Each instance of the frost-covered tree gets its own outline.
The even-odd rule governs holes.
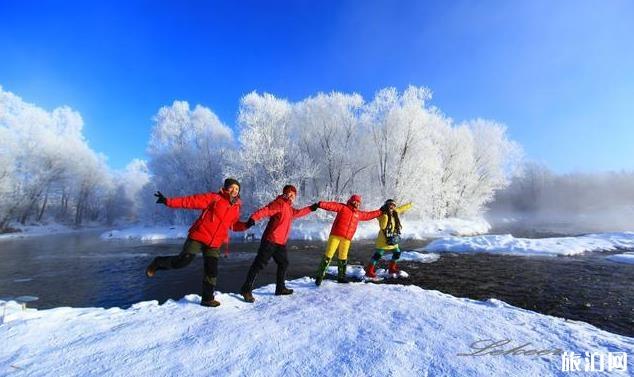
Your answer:
[[[522,154],[521,149],[518,144],[508,138],[506,131],[506,127],[498,123],[482,119],[478,119],[465,124],[471,131],[473,139],[473,165],[461,184],[460,190],[464,199],[463,212],[467,214],[476,214],[480,212],[485,204],[493,200],[495,191],[506,187],[513,175],[517,173]]]
[[[379,91],[371,102],[365,107],[363,117],[371,142],[366,150],[372,153],[375,162],[373,182],[379,189],[378,195],[381,201],[391,197],[399,201],[412,200],[416,202],[415,212],[422,216],[436,216],[435,203],[439,202],[438,179],[441,172],[441,161],[440,150],[443,130],[447,127],[448,120],[437,110],[426,106],[426,102],[431,99],[431,92],[425,88],[410,87],[401,94],[394,88],[387,88]]]
[[[332,198],[339,200],[351,193],[359,181],[360,174],[371,166],[371,162],[364,158],[364,152],[359,146],[363,134],[360,128],[360,111],[364,101],[361,96],[357,94],[350,95],[336,92],[328,94],[320,93],[316,96],[305,99],[294,106],[291,124],[291,138],[299,141],[300,151],[309,158],[311,169],[305,178],[312,174],[309,194],[317,197]]]
[[[444,133],[440,150],[442,166],[440,177],[438,185],[439,196],[438,205],[436,209],[438,217],[457,217],[468,212],[467,208],[471,206],[465,192],[469,186],[465,184],[465,180],[471,177],[474,170],[475,163],[474,158],[474,144],[473,135],[470,128],[463,126],[452,128],[447,128]]]
[[[241,99],[238,120],[240,147],[239,164],[233,166],[232,174],[243,182],[243,197],[250,199],[252,203],[247,202],[247,208],[252,208],[265,203],[278,195],[284,185],[290,183],[301,186],[313,176],[314,172],[308,156],[299,147],[298,140],[294,138],[291,132],[290,120],[292,113],[292,107],[289,102],[266,93],[262,94],[252,92]]]
[[[80,225],[87,213],[91,219],[99,221],[104,218],[104,208],[96,196],[110,186],[110,176],[103,157],[95,153],[89,146],[82,134],[83,121],[79,113],[65,106],[57,108],[50,112],[31,104],[25,102],[17,96],[0,88],[0,134],[2,142],[0,146],[0,228],[4,229],[12,222],[40,222],[50,217],[62,222]]]
[[[227,163],[229,150],[234,144],[232,131],[208,108],[198,105],[192,111],[186,101],[175,101],[171,106],[162,107],[154,118],[154,124],[147,152],[149,156],[148,166],[152,173],[151,180],[152,186],[170,196],[188,195],[202,192],[215,191],[221,187],[225,167]],[[179,223],[189,222],[195,214],[185,211],[162,211],[158,218],[174,220]],[[153,192],[148,192],[146,200],[151,200]]]
[[[380,90],[367,104],[359,94],[321,93],[293,103],[269,94],[250,93],[241,99],[237,121],[237,143],[230,128],[222,123],[210,109],[198,105],[192,110],[187,102],[177,101],[158,110],[147,149],[148,163],[136,159],[122,172],[110,172],[104,158],[90,149],[82,134],[83,122],[80,115],[68,107],[60,107],[50,112],[26,103],[13,94],[0,90],[0,227],[4,228],[12,221],[40,221],[48,216],[67,223],[81,224],[88,221],[113,222],[121,218],[132,220],[139,216],[143,221],[189,223],[196,214],[188,211],[170,211],[154,204],[153,191],[160,190],[170,197],[219,189],[226,176],[234,176],[242,182],[242,194],[246,212],[267,202],[277,195],[283,185],[290,183],[300,187],[300,201],[345,200],[352,192],[362,194],[367,207],[379,206],[387,198],[417,203],[411,214],[421,217],[471,216],[481,213],[496,191],[507,186],[521,155],[520,147],[508,138],[505,127],[492,121],[478,119],[457,125],[437,108],[429,105],[431,93],[427,88],[410,86],[403,93],[391,88]]]

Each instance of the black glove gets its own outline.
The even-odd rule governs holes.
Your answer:
[[[319,208],[319,203],[315,203],[309,206],[310,210],[314,212],[315,211]]]
[[[157,197],[156,203],[158,204],[162,204],[166,205],[166,197],[159,191],[158,191],[153,195],[156,197]]]
[[[246,224],[246,228],[248,229],[252,227],[254,224],[255,226],[255,222],[251,217],[247,220]]]

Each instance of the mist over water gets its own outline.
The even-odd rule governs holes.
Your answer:
[[[514,178],[509,187],[497,193],[495,199],[490,205],[486,218],[498,229],[512,229],[530,231],[572,234],[593,232],[634,231],[634,172],[578,173],[556,175],[543,165],[527,164],[522,175]]]

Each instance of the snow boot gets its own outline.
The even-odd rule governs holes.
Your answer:
[[[389,274],[398,274],[400,271],[399,266],[398,268],[397,262],[392,260],[392,261],[389,262],[388,266],[388,270]]]
[[[340,283],[349,283],[349,281],[346,275],[347,264],[347,260],[338,260],[338,273],[337,282]]]
[[[219,302],[212,298],[213,299],[209,300],[201,301],[200,305],[202,306],[209,307],[216,307],[220,306],[220,302]]]
[[[155,257],[150,264],[147,267],[145,271],[145,273],[148,278],[152,278],[155,274],[158,268],[156,261],[157,261]]]
[[[321,261],[316,275],[315,284],[318,286],[320,286],[322,282],[326,272],[326,270],[332,259],[325,256],[323,256]]]
[[[365,270],[365,276],[369,278],[375,278],[377,277],[375,269],[375,265],[371,263],[369,263]]]
[[[283,287],[279,289],[276,288],[275,295],[279,296],[282,295],[290,295],[294,293],[293,289],[289,289],[285,287]]]
[[[241,294],[246,302],[251,303],[255,302],[255,298],[253,296],[251,291],[242,291]]]

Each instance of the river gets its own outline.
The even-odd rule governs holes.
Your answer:
[[[180,270],[159,271],[153,279],[145,278],[144,269],[154,256],[179,253],[183,240],[156,241],[100,240],[100,231],[87,231],[78,233],[0,240],[0,299],[5,300],[24,295],[38,296],[38,301],[29,303],[29,307],[46,308],[63,306],[84,307],[127,307],[139,301],[177,299],[191,293],[199,294],[202,275],[202,257],[198,256],[190,266]],[[590,323],[609,331],[634,337],[634,266],[609,262],[598,252],[569,257],[531,257],[479,254],[473,255],[445,254],[435,263],[401,262],[402,269],[411,274],[408,279],[392,280],[388,283],[413,284],[457,296],[481,300],[495,298],[516,306],[546,314]],[[221,257],[217,289],[223,292],[238,292],[257,249],[259,242],[232,242],[229,257]],[[320,241],[290,241],[288,279],[314,275],[326,243]],[[354,241],[350,255],[350,264],[366,264],[373,251],[372,241]],[[275,264],[272,260],[256,281],[257,286],[273,283],[275,279]],[[423,247],[428,241],[408,241],[401,243],[403,251]]]

